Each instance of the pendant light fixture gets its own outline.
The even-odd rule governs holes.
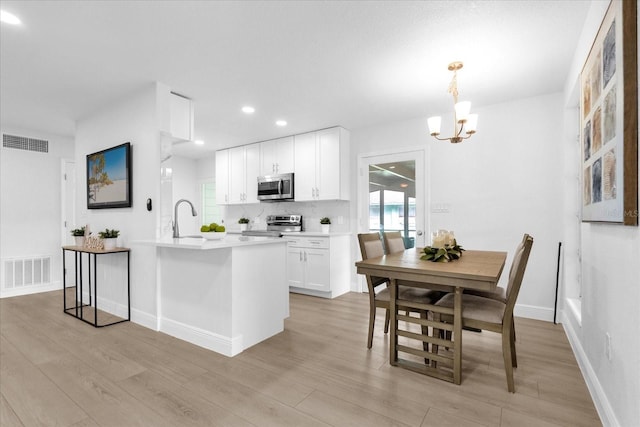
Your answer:
[[[457,71],[463,68],[463,63],[459,61],[448,64],[448,70],[453,72],[453,77],[447,91],[453,95],[454,103],[454,136],[446,138],[440,138],[441,120],[441,116],[430,117],[428,120],[429,133],[438,140],[448,140],[452,143],[459,143],[473,135],[476,131],[478,116],[477,114],[469,114],[471,105],[471,101],[466,101],[458,102]],[[464,131],[467,136],[462,136]]]

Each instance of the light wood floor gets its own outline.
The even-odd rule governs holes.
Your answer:
[[[508,394],[498,334],[463,332],[463,380],[459,386],[388,365],[388,338],[382,333],[383,311],[379,311],[372,351],[366,348],[368,301],[366,295],[350,293],[332,301],[291,294],[291,315],[284,332],[231,359],[129,322],[98,330],[63,313],[61,291],[0,300],[0,426],[43,425],[70,426],[300,426],[315,425],[352,426],[592,426],[601,424],[561,325],[518,318],[516,322],[519,367],[515,370],[516,394]]]

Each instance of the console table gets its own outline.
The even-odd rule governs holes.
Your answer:
[[[80,246],[62,246],[63,270],[63,308],[65,313],[81,320],[97,328],[111,325],[131,320],[130,287],[130,248],[96,249],[88,248]],[[127,318],[113,321],[103,324],[98,324],[98,294],[97,271],[97,259],[99,255],[101,256],[117,253],[126,253],[127,261]],[[65,252],[74,252],[75,286],[75,302],[72,306],[67,307],[66,265]],[[83,254],[87,254],[88,262],[88,283],[89,303],[85,304],[83,300]],[[94,292],[92,296],[92,285]]]

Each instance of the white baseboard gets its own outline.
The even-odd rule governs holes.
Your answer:
[[[46,283],[48,284],[26,286],[17,288],[0,289],[0,298],[4,298],[31,294],[58,290],[62,288],[61,282],[57,281],[56,282]]]
[[[167,334],[215,352],[231,357],[236,355],[243,351],[242,342],[242,336],[232,338],[213,333],[202,329],[187,325],[183,323],[162,317],[161,322],[160,330]]]
[[[595,372],[588,359],[577,333],[573,327],[573,322],[567,316],[565,311],[560,312],[564,329],[577,361],[601,421],[604,426],[619,427],[620,425],[605,392],[600,383]]]
[[[517,317],[521,317],[552,322],[554,315],[554,310],[551,308],[535,306],[520,304],[516,304],[514,308],[514,315]]]

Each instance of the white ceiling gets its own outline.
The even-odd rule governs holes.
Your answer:
[[[1,1],[0,7],[19,16],[23,23],[19,28],[1,24],[1,124],[65,135],[74,135],[74,122],[157,80],[195,101],[195,137],[206,142],[204,147],[193,148],[191,154],[337,125],[355,129],[382,123],[446,113],[453,107],[447,89],[451,76],[446,64],[457,59],[466,63],[458,78],[461,98],[480,106],[562,90],[590,1],[567,0],[532,1],[166,1]],[[254,105],[256,112],[250,117],[239,111],[244,104]],[[280,117],[290,124],[282,129],[273,124]]]

